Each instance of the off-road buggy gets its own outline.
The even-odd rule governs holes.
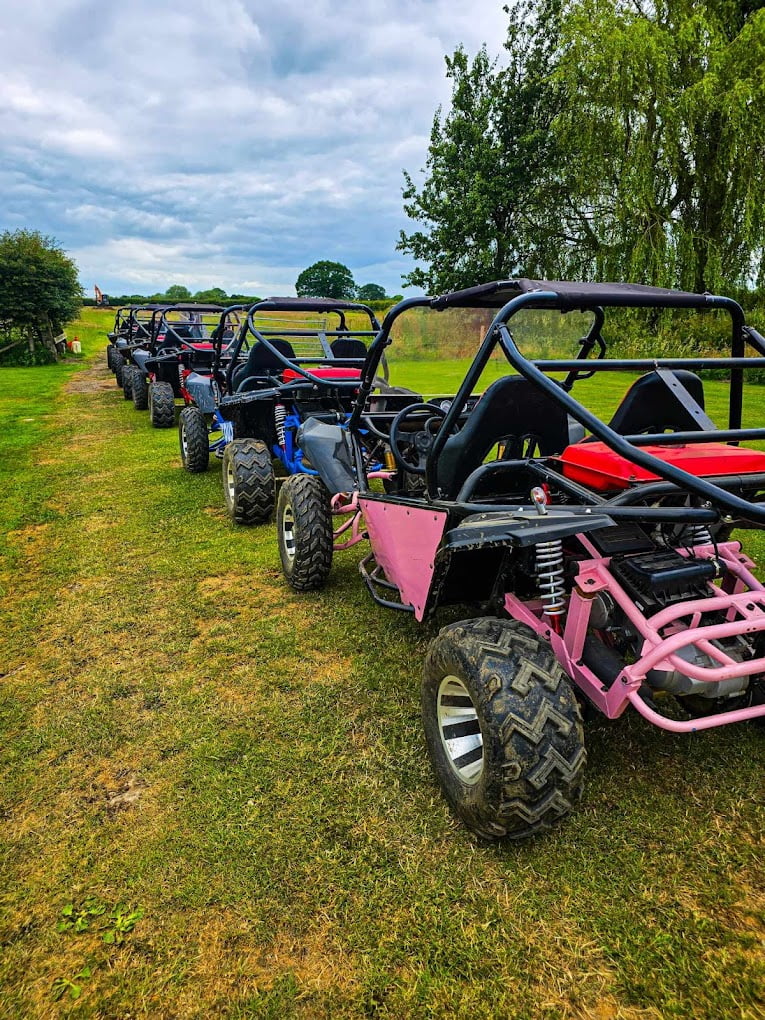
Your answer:
[[[155,303],[141,306],[125,306],[116,310],[114,326],[108,334],[109,344],[107,348],[107,364],[114,373],[117,385],[123,388],[125,399],[130,399],[130,389],[128,383],[128,375],[123,370],[132,363],[132,350],[146,346],[150,341],[152,317],[157,306]]]
[[[367,359],[349,427],[304,425],[298,445],[320,472],[309,495],[286,481],[276,509],[279,547],[286,576],[298,591],[322,585],[332,558],[332,508],[353,512],[354,534],[367,532],[372,550],[361,563],[361,573],[376,603],[427,619],[440,605],[467,604],[472,617],[445,627],[430,645],[424,668],[422,711],[429,754],[447,800],[461,819],[480,837],[522,839],[544,831],[571,811],[580,795],[585,762],[582,708],[595,709],[614,720],[630,706],[660,728],[681,734],[765,717],[765,589],[732,529],[761,529],[765,520],[765,453],[740,444],[765,439],[765,427],[742,427],[744,379],[753,368],[762,371],[765,339],[745,322],[741,307],[730,299],[623,284],[587,284],[522,280],[491,283],[446,296],[405,300],[390,311]],[[359,449],[377,366],[399,316],[413,309],[491,308],[495,317],[453,400],[444,407],[425,402],[405,408],[390,422],[389,443],[403,478],[420,475],[426,488],[383,492],[367,478]],[[645,359],[609,357],[626,309],[713,312],[731,321],[731,356]],[[572,312],[588,313],[589,326],[575,358],[527,359],[516,344],[516,315],[536,309],[555,322]],[[610,420],[604,421],[571,394],[614,370],[637,374]],[[718,429],[707,414],[702,373],[729,372],[728,423]],[[489,385],[468,415],[464,410],[491,356],[501,352],[513,371]]]
[[[191,449],[199,450],[199,470],[206,468],[207,430],[220,427],[223,436],[222,477],[227,510],[235,523],[260,524],[271,517],[275,500],[275,465],[281,473],[300,479],[316,476],[316,469],[296,442],[297,431],[309,416],[317,427],[346,421],[353,406],[368,348],[381,327],[368,306],[325,298],[269,298],[251,307],[236,339],[227,345],[223,334],[216,341],[214,375],[222,392],[211,422],[203,422],[200,414],[191,408],[181,413],[180,439],[183,462],[189,467]],[[384,377],[373,380],[378,400],[389,406],[403,406],[419,399],[418,395],[388,387]],[[367,471],[380,469],[384,442],[367,431],[360,439],[360,449]]]
[[[124,306],[116,309],[114,325],[107,335],[109,341],[106,350],[107,365],[111,371],[115,372],[122,359],[117,350],[118,343],[127,341],[131,334],[131,306]]]
[[[182,467],[190,473],[200,473],[207,470],[211,454],[222,459],[225,446],[232,440],[232,426],[221,415],[218,405],[225,390],[227,371],[233,347],[238,347],[237,355],[241,363],[246,359],[248,350],[246,338],[241,346],[236,342],[242,330],[246,330],[246,311],[251,306],[238,304],[224,309],[211,333],[212,355],[210,362],[202,365],[184,355],[181,373],[181,390],[185,405],[179,416],[178,430]]]
[[[211,376],[213,359],[213,335],[223,310],[221,306],[204,304],[175,304],[154,310],[149,330],[150,336],[148,344],[130,350],[133,366],[129,373],[128,383],[135,408],[139,410],[148,410],[152,426],[156,428],[172,428],[175,424],[175,399],[188,399],[190,395],[185,383],[191,374]]]

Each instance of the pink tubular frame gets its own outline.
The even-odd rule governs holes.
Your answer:
[[[608,718],[617,718],[630,703],[644,717],[661,728],[675,732],[691,732],[765,716],[765,704],[684,721],[667,718],[648,705],[639,691],[651,669],[676,670],[703,683],[765,673],[765,657],[738,663],[710,642],[717,638],[765,632],[765,587],[751,574],[752,561],[742,554],[740,544],[734,541],[696,546],[686,554],[702,559],[716,559],[723,568],[725,590],[710,583],[710,597],[677,603],[647,618],[638,609],[631,598],[617,582],[609,570],[610,558],[599,556],[585,535],[578,539],[593,557],[580,562],[575,585],[570,597],[563,634],[556,633],[540,602],[522,602],[512,594],[505,594],[505,608],[512,617],[526,624],[549,642],[565,671]],[[594,596],[603,591],[608,592],[643,639],[641,654],[636,662],[624,667],[608,689],[583,662],[582,658]],[[718,665],[706,667],[690,664],[676,653],[689,645],[695,645]],[[703,624],[703,616],[709,612],[725,613],[725,623]],[[683,624],[688,617],[691,625]]]
[[[354,491],[350,496],[346,493],[338,493],[332,496],[330,505],[333,516],[348,517],[333,531],[333,551],[341,551],[349,548],[368,537],[363,525],[362,511],[358,501],[358,492]],[[389,479],[395,476],[395,471],[379,471],[370,473],[366,476],[370,479],[378,478]],[[340,542],[341,536],[346,535],[350,530],[350,537]]]
[[[344,516],[348,518],[333,530],[333,551],[340,551],[351,547],[366,538],[366,533],[362,527],[362,517],[356,491],[350,497],[345,493],[339,493],[332,496],[330,505],[333,516]],[[350,531],[350,536],[343,541],[339,540]]]

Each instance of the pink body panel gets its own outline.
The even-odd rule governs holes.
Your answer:
[[[448,513],[424,507],[407,506],[366,499],[362,497],[359,501],[375,559],[384,572],[387,579],[397,586],[403,602],[412,606],[416,620],[422,621],[434,570],[435,555],[444,532]]]

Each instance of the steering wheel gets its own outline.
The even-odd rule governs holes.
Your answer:
[[[438,429],[433,430],[433,423],[443,421],[447,412],[433,404],[417,403],[408,406],[401,410],[392,421],[389,436],[390,448],[396,463],[403,471],[418,475],[425,475],[427,457],[431,449]],[[409,434],[406,440],[406,449],[400,433],[403,423],[411,417],[418,415],[421,417],[427,414],[427,418],[422,423],[422,428]]]

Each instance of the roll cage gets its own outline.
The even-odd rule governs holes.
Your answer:
[[[270,297],[251,306],[238,334],[226,351],[226,365],[224,371],[222,335],[216,339],[213,367],[216,378],[221,378],[227,394],[231,395],[236,388],[233,378],[235,369],[241,364],[240,356],[258,344],[269,352],[280,375],[285,368],[298,377],[291,386],[298,388],[327,385],[327,379],[313,373],[311,367],[332,366],[362,370],[365,363],[365,356],[343,357],[333,353],[332,344],[339,340],[367,342],[378,337],[380,325],[372,310],[364,304],[325,298]],[[289,319],[278,320],[279,313],[332,316],[338,319],[333,328],[313,328],[307,324],[291,324]],[[349,328],[345,312],[359,312],[369,319],[369,329]],[[352,392],[358,387],[358,379],[332,379],[333,388]],[[309,340],[314,342],[313,350],[293,351],[293,357],[285,352],[284,341],[291,348]],[[273,384],[278,385],[281,381],[274,370],[271,374]],[[237,380],[237,386],[241,387],[247,379]]]
[[[213,322],[217,323],[223,309],[221,305],[189,303],[175,303],[155,307],[152,313],[149,329],[149,349],[152,355],[157,354],[157,346],[162,338],[166,346],[188,346],[194,343],[210,343],[213,330]]]
[[[361,383],[349,424],[350,431],[363,430],[365,409],[384,350],[392,343],[391,330],[397,319],[409,309],[496,308],[495,316],[436,434],[426,459],[426,500],[468,514],[509,510],[510,504],[476,501],[473,494],[489,473],[500,474],[524,468],[534,484],[553,483],[585,508],[592,507],[618,520],[711,521],[722,517],[738,519],[760,526],[765,522],[765,503],[746,500],[725,488],[740,486],[740,477],[708,479],[696,476],[647,452],[643,447],[654,445],[725,443],[735,446],[743,440],[765,440],[765,428],[742,428],[743,379],[747,369],[764,367],[765,338],[745,322],[742,307],[730,298],[621,283],[594,284],[521,279],[499,281],[435,297],[407,298],[388,312],[363,368]],[[438,480],[438,461],[492,353],[499,348],[514,371],[616,454],[657,476],[662,492],[689,492],[703,504],[696,507],[633,507],[629,489],[608,500],[563,475],[543,459],[509,460],[480,465],[469,475],[456,497],[449,500]],[[700,427],[685,431],[622,435],[603,422],[570,394],[576,381],[600,371],[668,372],[713,369],[731,370],[728,429],[716,430],[702,416],[696,422]],[[715,309],[727,312],[731,321],[731,357],[707,357],[627,359],[607,358],[607,346],[601,334],[606,308]],[[525,358],[511,333],[511,319],[524,309],[591,312],[594,319],[576,358],[547,360]],[[568,373],[562,382],[549,377],[552,372]],[[689,414],[697,413],[691,398],[685,394]],[[747,346],[757,353],[754,357],[746,355]]]
[[[122,338],[128,346],[137,346],[148,342],[151,337],[151,325],[154,312],[159,306],[155,304],[124,306],[118,310],[115,316],[115,325],[112,335],[117,339]]]

